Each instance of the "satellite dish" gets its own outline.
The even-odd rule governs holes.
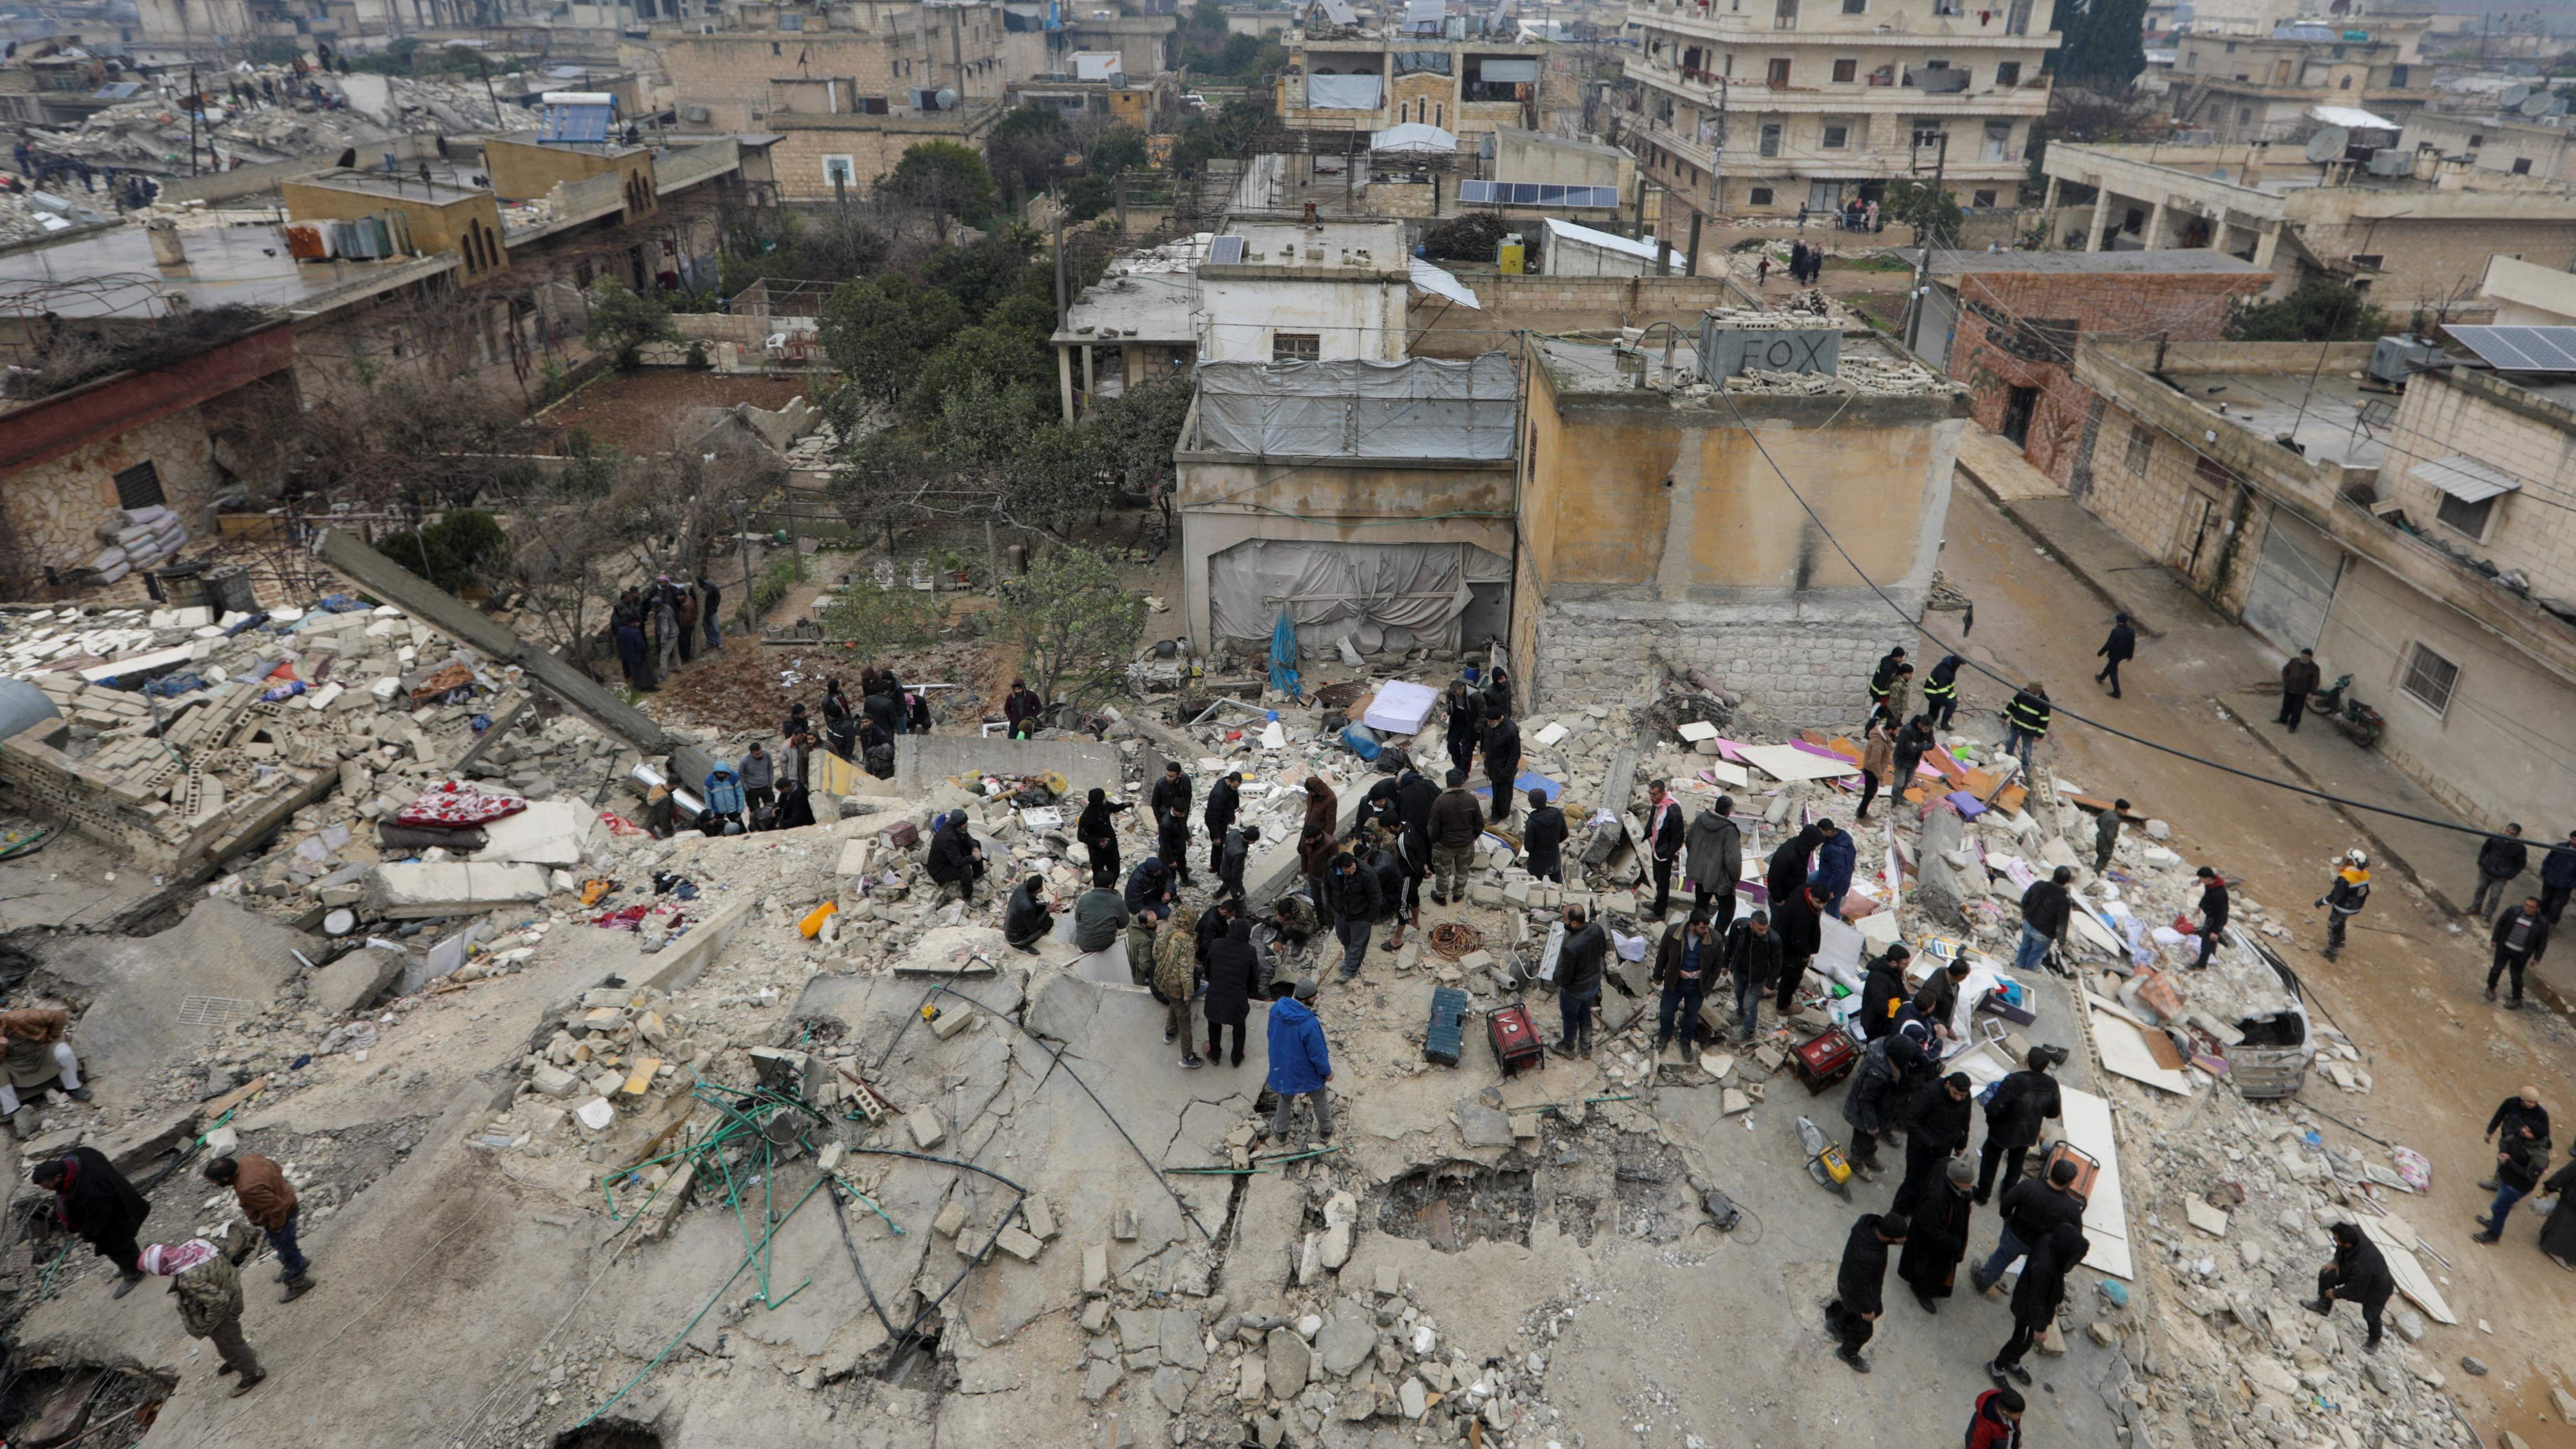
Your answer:
[[[2532,86],[2518,83],[2507,88],[2500,97],[2499,104],[2506,108],[2519,107],[2532,93]]]
[[[2553,95],[2550,99],[2549,107],[2542,115],[2547,116],[2565,115],[2570,109],[2569,99],[2562,95]]]
[[[2519,109],[2524,115],[2539,116],[2552,114],[2553,108],[2561,104],[2556,96],[2546,93],[2532,94],[2520,103]]]
[[[2326,126],[2314,134],[2305,144],[2304,157],[2311,162],[2323,163],[2342,158],[2349,143],[2350,133],[2346,128],[2339,126]]]
[[[952,88],[943,87],[937,91],[935,99],[937,107],[944,111],[954,108],[958,102],[958,93]]]

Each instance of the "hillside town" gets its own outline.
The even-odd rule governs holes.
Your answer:
[[[2576,957],[2553,949],[2576,868],[2576,5],[2487,14],[2438,0],[1301,0],[494,0],[61,0],[0,10],[0,1439],[30,1449],[373,1443],[440,1449],[729,1449],[747,1442],[1295,1449],[1907,1448],[2576,1449],[2576,1144]]]

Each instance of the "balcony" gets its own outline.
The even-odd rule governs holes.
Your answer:
[[[1844,15],[1837,6],[1826,12],[1779,11],[1777,4],[1737,11],[1699,0],[1678,0],[1673,4],[1637,4],[1629,6],[1628,20],[1641,28],[1722,40],[1798,46],[1829,44],[1848,46],[1856,42],[1907,47],[1973,48],[1982,45],[2038,50],[2056,47],[2063,37],[2056,31],[2014,32],[2007,11],[1987,10],[1988,19],[1980,23],[1975,12],[1954,16],[1912,16],[1882,23],[1868,15]]]
[[[1727,79],[1703,69],[1688,69],[1632,54],[1621,62],[1628,78],[1713,109],[1723,88],[1729,109],[1785,114],[1842,114],[1900,109],[1912,114],[1958,118],[2038,116],[2046,112],[2050,88],[2045,76],[2035,76],[2012,85],[1994,86],[1991,66],[1980,68],[1984,81],[1961,91],[1942,93],[1898,85],[1893,74],[1884,79],[1867,75],[1850,82],[1772,84],[1760,76]],[[1801,63],[1820,75],[1830,73],[1822,59]]]

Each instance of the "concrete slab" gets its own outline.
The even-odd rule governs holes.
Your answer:
[[[366,904],[380,915],[398,919],[471,914],[505,905],[534,903],[544,900],[550,891],[546,869],[536,865],[502,865],[448,862],[444,863],[395,863],[376,866],[365,880]]]
[[[76,1022],[72,1039],[103,1103],[137,1103],[164,1065],[184,1053],[191,1058],[222,1026],[180,1024],[180,1015],[192,996],[220,1004],[196,1014],[211,1020],[255,1016],[266,1011],[284,985],[305,973],[294,952],[318,955],[317,941],[252,914],[226,899],[202,899],[180,924],[151,937],[67,936],[45,941],[40,952],[46,971],[62,980],[75,997],[92,1003]]]
[[[581,800],[532,802],[527,809],[484,826],[487,845],[472,858],[476,862],[533,864],[556,868],[569,868],[582,862],[603,831],[597,813]]]
[[[997,737],[909,734],[898,737],[895,782],[898,792],[909,798],[924,798],[938,783],[968,771],[1023,775],[1052,771],[1064,776],[1075,798],[1094,787],[1116,792],[1122,783],[1121,755],[1115,745],[1088,740],[1013,740]]]

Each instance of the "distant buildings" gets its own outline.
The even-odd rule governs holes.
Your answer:
[[[2372,17],[2344,22],[2287,24],[2270,36],[2182,34],[2176,40],[2174,116],[2184,126],[2212,131],[2219,142],[2278,141],[2313,131],[2312,108],[2324,106],[2363,111],[2399,123],[2432,99],[2431,72],[2418,54],[2425,22]]]

